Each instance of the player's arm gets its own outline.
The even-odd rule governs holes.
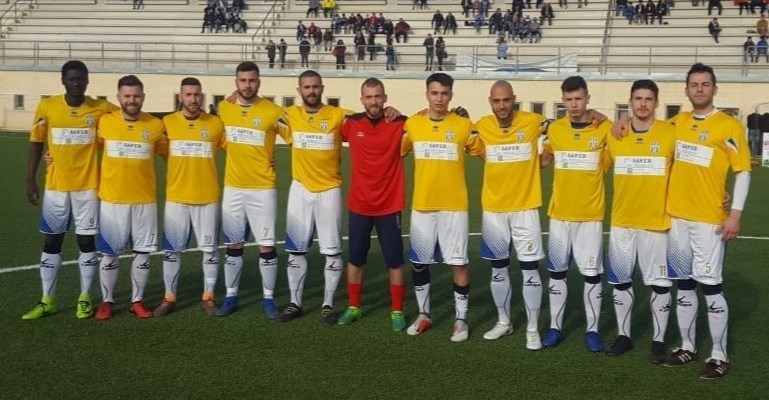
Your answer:
[[[550,165],[554,159],[552,146],[551,146],[547,130],[548,125],[542,133],[542,151],[540,155],[540,168],[544,168]]]
[[[27,171],[26,194],[29,202],[34,205],[38,205],[40,197],[39,189],[36,180],[38,168],[41,160],[44,148],[44,142],[30,142]]]
[[[750,182],[750,171],[740,171],[735,174],[733,194],[734,194],[731,210],[724,224],[723,235],[722,237],[725,242],[737,238],[740,231],[740,227],[741,215],[748,195]]]
[[[168,157],[169,149],[169,140],[164,130],[163,132],[155,144],[155,153],[163,159],[167,161]]]
[[[413,143],[410,138],[407,131],[404,131],[401,142],[401,156],[404,157],[410,153],[413,149]]]
[[[630,133],[630,123],[632,118],[629,116],[623,116],[617,120],[617,121],[613,126],[611,131],[611,135],[618,140],[621,140]]]

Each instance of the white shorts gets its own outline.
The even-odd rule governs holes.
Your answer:
[[[113,255],[118,255],[123,253],[133,244],[132,250],[139,252],[153,252],[157,250],[157,204],[118,204],[102,201],[100,208],[100,222],[98,246],[98,251],[104,254]]]
[[[484,211],[482,217],[482,233],[481,254],[483,259],[490,260],[502,260],[509,259],[511,242],[515,248],[516,254],[519,261],[527,262],[540,260],[544,258],[544,252],[542,246],[542,236],[538,209],[530,209],[521,211],[501,213]]]
[[[256,190],[246,190],[225,186],[223,191],[222,210],[222,230],[225,244],[237,244],[246,242],[251,231],[254,235],[255,243],[262,246],[275,246],[275,226],[277,203],[277,193],[276,189]]]
[[[698,282],[707,285],[716,285],[722,283],[723,261],[726,249],[726,244],[722,239],[721,226],[675,218],[671,218],[671,227],[668,237],[668,274],[671,279],[693,279]]]
[[[342,196],[340,187],[316,193],[309,192],[302,184],[296,181],[292,181],[288,198],[286,221],[287,225],[285,250],[289,252],[305,253],[309,251],[316,229],[320,253],[326,255],[337,255],[342,253],[341,233],[342,229]]]
[[[667,277],[667,231],[653,231],[642,229],[611,227],[608,255],[609,266],[607,275],[609,283],[614,284],[632,283],[632,277],[637,258],[644,284],[648,286],[671,287],[672,283]]]
[[[98,227],[99,201],[96,190],[91,189],[87,190],[67,192],[50,190],[45,190],[43,199],[39,231],[43,233],[50,234],[60,234],[68,231],[71,219],[75,221],[75,233],[81,235],[96,235]]]
[[[412,210],[410,226],[410,249],[409,256],[411,262],[419,264],[431,264],[437,262],[443,262],[448,265],[467,265],[468,261],[467,251],[468,237],[468,213],[464,211],[420,211]]]
[[[219,203],[214,203],[198,205],[184,204],[169,201],[165,203],[164,221],[164,250],[168,251],[179,252],[186,249],[191,235],[191,229],[194,230],[198,249],[205,252],[212,252],[217,249],[218,243]]]
[[[583,276],[597,276],[603,272],[603,259],[602,250],[603,242],[602,221],[591,221],[579,222],[563,221],[551,218],[548,245],[548,270],[554,272],[562,272],[568,270],[572,257]]]

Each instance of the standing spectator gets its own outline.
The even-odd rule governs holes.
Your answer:
[[[420,0],[413,0],[412,5],[412,10],[415,10],[419,8],[420,4]]]
[[[306,27],[301,20],[299,20],[296,29],[296,40],[297,42],[301,41],[304,37],[307,31]]]
[[[472,8],[472,0],[461,0],[461,6],[463,11],[463,15],[467,18],[471,17],[470,16],[470,12]]]
[[[301,68],[309,68],[309,54],[311,50],[311,44],[307,38],[303,38],[299,44],[299,51],[301,59]]]
[[[267,45],[266,48],[269,65],[269,69],[273,69],[274,67],[276,53],[277,47],[273,41],[269,40]]]
[[[375,40],[375,36],[374,32],[370,32],[368,36],[366,44],[367,44],[368,51],[370,56],[369,60],[374,61],[376,57],[377,50],[377,46]]]
[[[763,14],[762,14],[759,20],[757,21],[756,26],[756,30],[759,37],[763,36],[767,36],[769,32],[769,20],[766,19]]]
[[[283,38],[281,38],[279,43],[277,47],[278,47],[278,50],[280,62],[280,68],[283,69],[285,68],[286,57],[287,49],[288,48],[287,44]]]
[[[659,0],[656,7],[656,14],[658,21],[660,25],[663,25],[663,18],[668,12],[668,6],[666,1],[664,0]]]
[[[331,30],[327,28],[323,33],[323,37],[324,51],[330,51],[334,47],[333,42],[334,37]]]
[[[433,65],[435,45],[435,42],[431,34],[428,33],[427,36],[423,42],[423,46],[425,47],[426,54],[425,65],[425,71],[432,71]]]
[[[427,0],[420,0],[420,10],[429,9]]]
[[[403,20],[403,18],[399,18],[399,22],[395,26],[395,36],[396,42],[400,43],[400,37],[403,37],[403,43],[407,43],[408,33],[410,29],[410,25]]]
[[[315,18],[318,18],[319,14],[320,2],[320,0],[309,0],[308,3],[308,9],[306,13],[306,18],[309,18],[310,14],[313,14]]]
[[[767,43],[766,36],[761,36],[759,41],[756,44],[757,52],[756,56],[756,60],[757,62],[759,57],[764,56],[765,60],[765,62],[769,63],[769,43]]]
[[[319,28],[314,31],[313,35],[314,43],[316,50],[320,50],[321,45],[323,41],[323,34]]]
[[[342,39],[339,39],[336,44],[333,50],[333,54],[336,59],[336,69],[342,69],[342,70],[346,69],[346,62],[345,58],[346,54],[346,47]]]
[[[720,25],[717,18],[713,18],[710,22],[708,26],[708,29],[709,33],[713,38],[715,42],[715,43],[719,43],[718,37],[720,34],[721,30]]]
[[[455,16],[450,12],[449,11],[447,15],[445,18],[444,25],[444,29],[443,33],[445,34],[450,31],[451,32],[456,35],[457,31],[457,22]]]
[[[446,45],[444,40],[442,36],[438,36],[438,38],[435,44],[436,55],[438,60],[438,70],[443,72],[443,62],[447,57]]]
[[[334,10],[336,6],[336,1],[334,0],[322,0],[322,5],[324,17],[328,18],[334,15]]]
[[[508,45],[504,37],[500,37],[497,41],[498,45],[497,46],[497,59],[502,59],[507,60]]]
[[[395,52],[392,38],[388,38],[386,47],[385,51],[386,59],[386,70],[395,71],[396,67],[395,68],[396,63]]]
[[[722,15],[723,8],[721,0],[709,0],[708,3],[708,15],[712,15],[711,14],[713,8],[717,8],[718,10],[718,15]]]
[[[440,10],[437,10],[433,17],[431,21],[431,25],[434,29],[433,33],[437,34],[440,33],[440,30],[444,22],[444,17],[441,13]]]
[[[751,36],[747,36],[747,40],[743,44],[743,62],[757,62],[756,47],[755,43],[752,40]]]
[[[357,61],[363,61],[365,57],[365,53],[366,39],[361,31],[358,31],[354,39],[354,43],[356,47]]]
[[[541,12],[540,25],[544,25],[544,21],[547,20],[549,26],[553,25],[552,24],[552,20],[554,17],[554,11],[551,4],[549,2],[545,2],[541,10]]]
[[[488,17],[488,11],[490,7],[490,1],[488,0],[482,0],[481,3],[481,11],[483,14],[485,19],[486,18]]]

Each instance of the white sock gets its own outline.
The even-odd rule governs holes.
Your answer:
[[[469,294],[460,294],[455,289],[454,293],[455,307],[455,320],[467,320],[467,314],[469,306]]]
[[[333,301],[334,295],[342,276],[344,265],[341,255],[336,255],[334,256],[326,256],[326,265],[324,270],[325,284],[324,297],[323,306],[333,306]]]
[[[270,259],[266,259],[262,257],[265,254],[262,254],[259,259],[259,267],[262,281],[263,293],[263,299],[273,299],[276,283],[278,271],[278,260],[277,256]]]
[[[303,291],[308,268],[308,264],[305,255],[289,254],[288,260],[287,271],[290,294],[290,302],[301,308],[302,303]]]
[[[132,283],[132,298],[131,302],[141,301],[144,296],[144,292],[149,280],[150,274],[150,255],[146,253],[134,253],[133,257],[131,273]]]
[[[430,283],[418,286],[414,286],[416,301],[417,299],[418,308],[420,313],[429,315],[431,313],[430,292]]]
[[[163,278],[166,295],[171,294],[174,296],[174,302],[176,296],[181,266],[180,259],[181,254],[178,252],[171,252],[167,251],[164,256],[163,265]]]
[[[618,330],[618,334],[630,338],[632,314],[632,311],[634,303],[634,292],[632,286],[626,290],[619,290],[616,288],[613,289],[613,300]]]
[[[78,261],[80,276],[81,294],[88,294],[98,270],[99,264],[99,260],[96,252],[83,253],[81,252],[78,257]]]
[[[728,361],[726,348],[727,344],[728,324],[728,319],[729,311],[726,300],[722,292],[714,295],[706,295],[708,323],[713,345],[713,349],[711,355],[712,358],[723,361]]]
[[[114,288],[115,288],[119,273],[119,261],[116,255],[103,255],[100,263],[99,274],[102,292],[102,301],[114,303]]]
[[[538,270],[522,270],[523,283],[522,292],[524,302],[524,306],[527,314],[527,331],[538,331],[538,321],[542,299],[542,287],[540,275]]]
[[[562,330],[563,321],[567,295],[568,294],[567,281],[566,279],[551,279],[549,281],[549,302],[550,300],[551,329]]]
[[[56,254],[42,253],[40,265],[40,273],[42,285],[42,295],[51,297],[55,296],[59,270],[60,270],[62,263],[61,254]]]
[[[492,268],[491,280],[490,287],[495,306],[496,306],[498,314],[498,321],[510,325],[510,305],[511,289],[508,266],[501,268]],[[455,291],[455,297],[457,295]]]
[[[226,255],[224,265],[224,273],[226,289],[226,297],[237,296],[239,291],[239,283],[242,271],[243,263],[243,256],[234,256]]]
[[[586,331],[589,332],[593,331],[598,332],[598,323],[601,309],[602,287],[601,283],[592,284],[585,282],[583,297],[586,315]]]
[[[696,322],[698,311],[698,298],[695,290],[683,290],[679,289],[677,294],[676,313],[682,341],[681,349],[696,352],[695,340],[696,336]]]
[[[650,300],[651,309],[653,321],[653,336],[652,341],[664,342],[664,339],[670,313],[671,303],[671,297],[670,292],[662,294],[652,292]]]
[[[217,281],[218,273],[218,252],[214,251],[215,252],[203,252],[203,258],[202,262],[204,277],[204,292],[214,292],[215,286]]]

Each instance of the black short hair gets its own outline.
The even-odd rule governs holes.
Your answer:
[[[630,93],[631,97],[636,90],[643,89],[651,90],[654,94],[655,101],[656,99],[657,101],[659,93],[659,89],[657,85],[653,80],[647,79],[642,79],[634,82],[631,87],[631,91]]]
[[[249,61],[244,61],[239,64],[236,68],[236,74],[240,72],[242,72],[255,71],[258,77],[260,73],[260,72],[259,68],[256,63]]]
[[[454,80],[451,76],[445,73],[439,72],[438,73],[434,73],[429,76],[426,80],[426,86],[429,86],[431,83],[436,82],[440,83],[441,85],[449,87],[449,89],[453,90],[453,86]]]
[[[585,93],[588,93],[587,83],[583,77],[579,76],[572,76],[567,78],[562,82],[561,87],[562,92],[572,92],[580,89],[584,89]]]
[[[82,72],[87,75],[89,71],[85,63],[79,60],[71,60],[64,63],[61,70],[62,79],[68,71],[73,70]]]
[[[702,63],[695,63],[690,69],[687,73],[686,79],[686,83],[688,86],[691,75],[697,73],[709,73],[711,76],[711,81],[713,85],[716,85],[717,83],[716,77],[713,68]]]
[[[305,70],[299,75],[298,80],[300,83],[302,79],[310,77],[316,77],[321,80],[321,84],[322,82],[322,78],[320,74],[314,70]]]
[[[362,83],[361,88],[366,87],[382,87],[382,88],[384,92],[384,85],[382,81],[380,79],[371,77],[372,78],[368,78]]]
[[[118,89],[124,86],[135,87],[139,87],[143,90],[144,87],[142,82],[137,76],[133,75],[127,75],[120,78],[117,85]]]
[[[185,77],[187,78],[183,78],[181,82],[181,86],[198,86],[202,87],[202,85],[200,81],[196,78],[192,77]]]

